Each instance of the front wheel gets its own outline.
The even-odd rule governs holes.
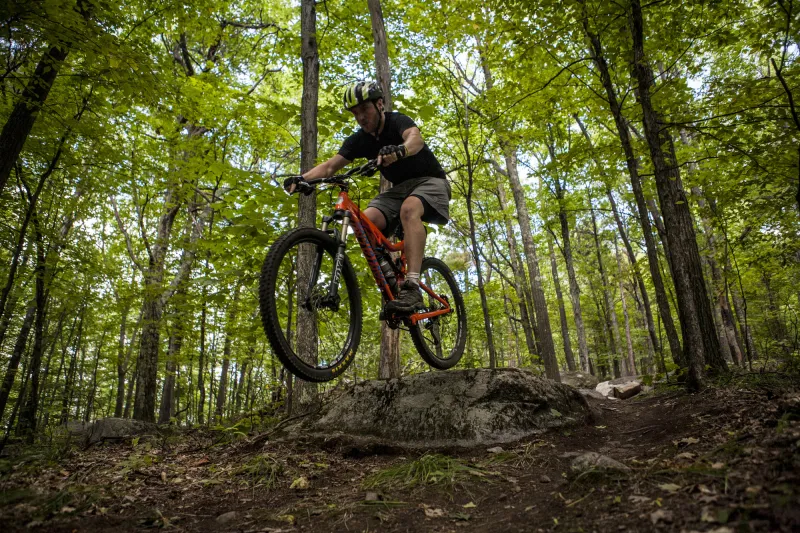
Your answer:
[[[457,364],[463,353],[466,341],[466,313],[462,294],[450,269],[443,261],[435,258],[425,258],[421,265],[420,282],[447,301],[453,311],[449,313],[422,320],[409,329],[415,347],[424,360],[434,368],[442,370],[451,368]],[[423,290],[423,299],[427,308],[417,312],[421,314],[444,308],[444,305]]]
[[[329,381],[341,375],[353,360],[360,340],[362,321],[361,297],[355,272],[346,254],[342,259],[341,275],[334,293],[330,292],[339,245],[338,241],[322,231],[312,228],[299,228],[286,233],[272,245],[263,264],[260,278],[259,299],[263,328],[274,352],[285,366],[296,376],[306,381],[319,382]]]

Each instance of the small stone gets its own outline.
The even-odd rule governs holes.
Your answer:
[[[650,518],[653,525],[655,525],[660,522],[669,523],[673,523],[673,512],[668,510],[660,509],[650,514]]]
[[[571,464],[571,468],[572,472],[578,474],[591,471],[614,472],[628,473],[632,470],[627,466],[609,457],[600,454],[596,452],[587,452],[580,455],[573,460]]]
[[[307,477],[300,477],[295,479],[290,486],[290,489],[304,490],[309,488],[309,483]]]
[[[237,517],[237,511],[231,511],[221,515],[216,518],[216,521],[221,524],[226,524],[236,519]]]
[[[378,493],[374,492],[367,492],[365,496],[365,501],[377,501],[381,500],[381,499]]]
[[[542,483],[550,483],[551,481],[551,479],[546,475],[542,475],[539,480],[541,484]]]
[[[494,447],[487,449],[487,452],[492,454],[496,454],[500,453],[504,451],[502,447],[498,446],[496,447]]]

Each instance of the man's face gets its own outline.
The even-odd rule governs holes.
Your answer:
[[[372,101],[364,101],[350,110],[361,128],[368,132],[373,132],[377,129],[380,118],[378,111]],[[378,100],[377,104],[380,109],[382,109],[382,101]]]

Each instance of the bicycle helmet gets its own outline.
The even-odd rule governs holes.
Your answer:
[[[366,101],[373,101],[373,103],[379,99],[383,98],[383,93],[379,84],[375,82],[360,81],[349,86],[345,90],[343,96],[343,104],[345,109],[349,110]]]

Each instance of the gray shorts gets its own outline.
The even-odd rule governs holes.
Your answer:
[[[403,203],[408,196],[415,196],[421,199],[425,209],[422,221],[442,225],[447,223],[449,219],[449,202],[451,198],[451,188],[449,182],[444,178],[423,177],[408,180],[394,186],[386,192],[380,194],[371,201],[368,206],[378,209],[385,217],[387,224],[386,232],[392,229],[399,221],[400,210]]]

